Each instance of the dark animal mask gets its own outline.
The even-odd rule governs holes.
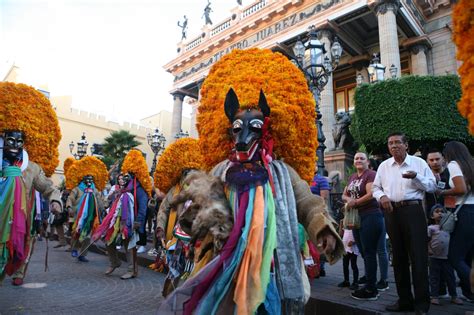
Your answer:
[[[24,136],[23,132],[19,131],[6,131],[4,137],[4,146],[3,150],[4,154],[4,158],[12,162],[16,160],[20,160],[22,159],[24,140]]]
[[[87,187],[91,187],[94,182],[94,180],[93,176],[89,175],[87,175],[83,177],[83,182],[85,183]]]
[[[224,106],[225,108],[225,113],[232,125],[232,132],[235,144],[236,156],[237,160],[241,162],[250,161],[253,157],[259,146],[259,141],[262,136],[262,130],[265,118],[270,115],[270,109],[268,105],[264,94],[261,89],[258,105],[259,110],[255,109],[239,110],[240,106],[237,96],[232,88],[227,93]]]

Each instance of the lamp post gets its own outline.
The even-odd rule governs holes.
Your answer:
[[[326,55],[325,45],[318,40],[317,31],[314,25],[310,26],[307,38],[302,42],[299,38],[293,48],[293,52],[296,58],[294,62],[303,73],[306,78],[316,104],[315,110],[316,114],[317,139],[319,144],[317,149],[318,165],[318,173],[323,176],[324,170],[324,152],[326,147],[324,143],[326,139],[323,132],[321,119],[322,115],[320,111],[321,93],[327,83],[330,76],[337,66],[342,54],[342,47],[335,36],[330,52],[333,60],[332,63]]]
[[[155,172],[157,159],[156,158],[160,151],[161,151],[165,148],[166,139],[160,131],[156,127],[153,133],[148,133],[147,136],[147,141],[151,148],[154,154],[153,162],[150,174],[152,177],[154,173]]]
[[[174,137],[175,139],[179,139],[187,137],[189,137],[189,134],[186,130],[184,133],[182,129],[179,130],[181,131],[177,133]]]
[[[385,70],[386,67],[381,64],[380,63],[380,59],[378,54],[374,54],[371,63],[367,69],[369,76],[369,82],[371,83],[375,83],[384,80],[384,76]]]
[[[80,160],[81,159],[85,156],[87,155],[87,150],[89,143],[87,142],[85,132],[83,132],[83,135],[82,135],[80,140],[77,143],[77,148],[76,153],[73,153],[74,147],[75,146],[74,141],[71,141],[71,143],[69,145],[70,152],[74,157],[76,160]]]

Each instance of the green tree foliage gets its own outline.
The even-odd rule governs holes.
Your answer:
[[[136,136],[125,130],[120,130],[111,132],[110,136],[106,137],[103,144],[103,152],[104,158],[102,159],[108,167],[116,161],[118,160],[121,161],[125,156],[129,150],[141,144],[140,142],[135,139]]]
[[[430,147],[442,148],[444,143],[451,140],[461,141],[472,148],[474,139],[467,133],[467,121],[459,114],[456,105],[461,95],[459,78],[453,74],[447,76],[407,76],[394,80],[388,80],[373,84],[364,84],[356,89],[355,96],[355,111],[352,122],[351,131],[355,139],[360,143],[365,145],[368,151],[375,154],[387,152],[386,141],[387,135],[395,131],[405,132],[409,140],[411,154],[419,149],[423,153]]]

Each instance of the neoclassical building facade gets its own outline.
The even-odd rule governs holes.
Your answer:
[[[195,125],[195,117],[199,107],[199,91],[202,83],[213,64],[223,56],[236,48],[243,49],[253,47],[266,48],[281,52],[290,58],[292,54],[292,49],[298,38],[306,35],[309,27],[313,25],[317,28],[320,41],[325,44],[327,51],[336,36],[343,47],[343,53],[338,66],[321,95],[321,107],[323,129],[328,150],[334,147],[331,131],[335,121],[335,113],[342,111],[349,111],[354,108],[353,97],[358,73],[367,83],[368,79],[367,68],[374,53],[380,54],[381,62],[386,68],[385,77],[391,76],[388,70],[393,64],[398,76],[405,74],[426,75],[440,75],[456,73],[458,65],[455,58],[455,46],[452,40],[452,23],[451,19],[452,5],[450,0],[260,0],[245,6],[238,6],[231,10],[229,17],[217,24],[203,26],[201,35],[178,43],[176,57],[164,66],[165,70],[174,75],[174,81],[171,93],[173,97],[172,134],[178,132],[182,125],[182,107],[185,96],[192,100],[191,136],[197,137]]]

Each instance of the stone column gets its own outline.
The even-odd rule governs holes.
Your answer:
[[[182,111],[183,105],[184,95],[180,93],[173,93],[173,100],[174,100],[172,117],[171,128],[171,139],[166,139],[170,142],[168,143],[173,143],[175,140],[174,136],[179,132],[180,132],[182,125]]]
[[[328,81],[321,93],[321,99],[320,110],[322,117],[322,124],[323,132],[326,138],[325,144],[328,150],[334,150],[334,141],[332,135],[332,129],[335,123],[334,96],[333,82],[333,78],[332,74],[328,77]],[[332,59],[330,50],[332,42],[333,36],[333,31],[329,29],[322,29],[318,31],[318,37],[320,41],[324,44],[326,51],[326,55],[331,63]]]
[[[390,77],[389,69],[393,63],[397,69],[397,77],[401,76],[400,54],[397,30],[396,15],[397,11],[400,6],[399,0],[378,0],[374,10],[378,19],[379,39],[381,62],[386,68],[385,75],[385,79]]]
[[[191,105],[191,112],[190,129],[189,133],[191,138],[193,138],[197,139],[198,137],[198,133],[196,125],[196,120],[198,109],[198,108],[200,101],[200,96],[198,100],[194,99],[192,99],[192,102],[189,102],[189,105]]]
[[[424,44],[417,44],[410,47],[411,57],[412,70],[412,74],[417,75],[428,75],[428,67],[426,53],[428,50],[428,46]]]

